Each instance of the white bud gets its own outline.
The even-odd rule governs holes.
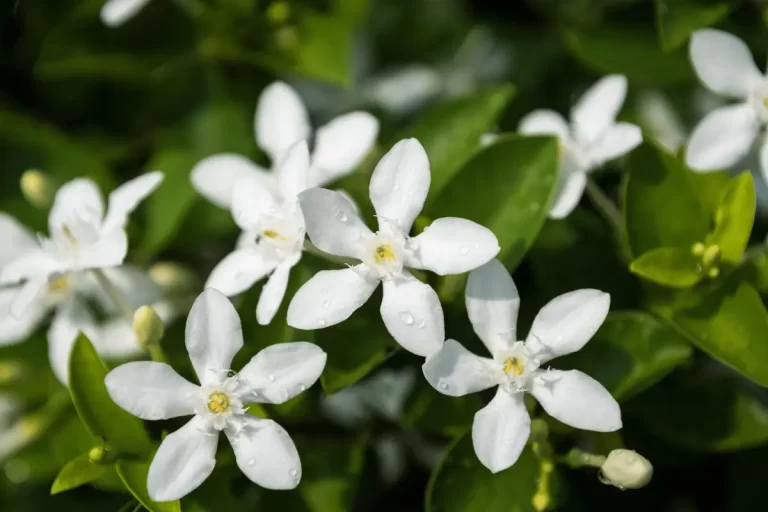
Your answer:
[[[147,348],[154,345],[158,345],[164,334],[164,323],[152,307],[144,305],[137,309],[134,314],[133,323],[133,329],[138,339],[139,345],[143,348]]]
[[[625,449],[617,449],[610,452],[610,453],[601,467],[600,478],[603,483],[612,485],[620,489],[637,489],[646,486],[651,480],[653,473],[653,468],[650,462],[644,457],[634,451]]]

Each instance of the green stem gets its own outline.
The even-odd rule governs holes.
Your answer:
[[[605,456],[585,452],[577,448],[572,448],[565,457],[565,463],[572,468],[589,467],[601,468],[606,460]]]
[[[627,262],[631,260],[628,248],[624,242],[623,231],[623,222],[622,215],[619,209],[594,181],[594,180],[588,177],[586,185],[586,192],[592,202],[601,215],[609,224],[622,255]]]
[[[113,303],[129,322],[132,322],[134,312],[122,295],[112,283],[101,269],[92,269],[92,272],[99,284],[109,296]]]

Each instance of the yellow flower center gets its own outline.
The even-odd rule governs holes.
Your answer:
[[[762,102],[765,107],[768,108],[768,97],[764,97]]]
[[[275,239],[280,237],[279,233],[273,230],[271,230],[267,229],[262,232],[265,237]]]
[[[509,375],[511,373],[516,377],[521,375],[525,369],[525,365],[521,360],[516,357],[511,357],[505,361],[503,369],[505,374]]]
[[[67,275],[63,275],[53,279],[49,282],[49,290],[52,292],[59,292],[63,291],[67,289],[69,285],[69,279]]]
[[[229,409],[230,405],[229,399],[226,394],[219,392],[214,392],[209,397],[209,401],[207,405],[208,409],[215,414],[219,414],[224,412]]]
[[[395,253],[390,244],[384,244],[379,246],[375,250],[375,260],[377,264],[381,264],[384,262],[390,262],[396,259]]]

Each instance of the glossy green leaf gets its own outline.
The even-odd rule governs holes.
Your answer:
[[[441,193],[472,156],[480,147],[480,139],[483,134],[493,131],[495,124],[514,94],[514,88],[508,85],[478,91],[473,94],[440,103],[421,116],[411,125],[398,135],[397,140],[414,136],[424,147],[430,160],[431,182],[427,203],[429,204],[441,199]]]
[[[401,421],[405,428],[447,437],[456,437],[471,427],[476,412],[483,408],[486,404],[480,394],[474,393],[459,397],[451,397],[443,395],[430,386],[423,378],[416,383],[416,388],[406,402]]]
[[[674,247],[661,247],[644,253],[630,264],[630,271],[643,278],[664,286],[676,288],[688,288],[701,281],[700,264],[689,249]]]
[[[606,387],[619,402],[625,400],[652,386],[675,368],[685,363],[690,359],[692,351],[689,341],[667,322],[642,311],[623,311],[610,314],[602,326],[584,348],[575,353],[553,361],[553,365],[559,368],[578,369],[593,377]]]
[[[655,0],[656,22],[660,42],[664,51],[670,51],[684,44],[693,32],[699,29],[715,24],[727,16],[730,10],[729,2],[720,1],[714,2],[710,0]]]
[[[299,42],[294,67],[294,71],[317,79],[335,83],[344,86],[348,85],[351,79],[352,45],[352,28],[344,18],[312,13],[302,17],[299,36]]]
[[[722,261],[730,263],[737,263],[743,256],[747,246],[755,217],[756,203],[756,196],[753,178],[749,172],[744,172],[729,182],[722,195],[722,199],[715,214],[715,223],[714,228],[708,239],[709,243],[717,244],[720,248]]]
[[[426,504],[426,512],[483,512],[490,511],[523,512],[534,511],[533,498],[537,490],[539,474],[539,461],[530,448],[524,449],[519,459],[511,468],[494,474],[480,463],[474,451],[471,436],[468,432],[461,437],[450,447],[442,460],[432,473],[427,489]]]
[[[140,504],[150,512],[181,512],[181,506],[179,501],[159,502],[155,502],[150,499],[147,489],[147,479],[149,468],[149,464],[122,460],[117,462],[116,466],[118,474],[127,488]]]
[[[667,53],[662,51],[653,33],[626,28],[622,29],[612,28],[600,28],[587,31],[570,30],[564,33],[563,38],[565,45],[577,59],[590,68],[602,74],[618,73],[627,76],[630,82],[654,85],[664,85],[694,82],[694,77],[686,53],[682,51]]]
[[[122,409],[111,400],[103,380],[109,372],[86,336],[80,334],[74,344],[70,355],[69,368],[70,390],[73,402],[80,418],[93,436],[107,442],[120,453],[146,453],[151,449],[151,443],[141,420]]]
[[[96,464],[90,461],[87,453],[79,456],[67,462],[56,477],[51,489],[51,494],[55,494],[69,490],[81,486],[99,478],[105,473],[107,466]]]

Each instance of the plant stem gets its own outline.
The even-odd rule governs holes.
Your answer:
[[[609,224],[612,230],[616,242],[622,255],[628,263],[631,259],[628,248],[625,243],[623,232],[623,221],[621,212],[613,202],[591,178],[587,178],[586,192],[592,202],[601,215]]]
[[[92,272],[99,284],[109,296],[113,303],[128,321],[132,323],[134,312],[130,306],[121,294],[101,269],[92,269]]]

